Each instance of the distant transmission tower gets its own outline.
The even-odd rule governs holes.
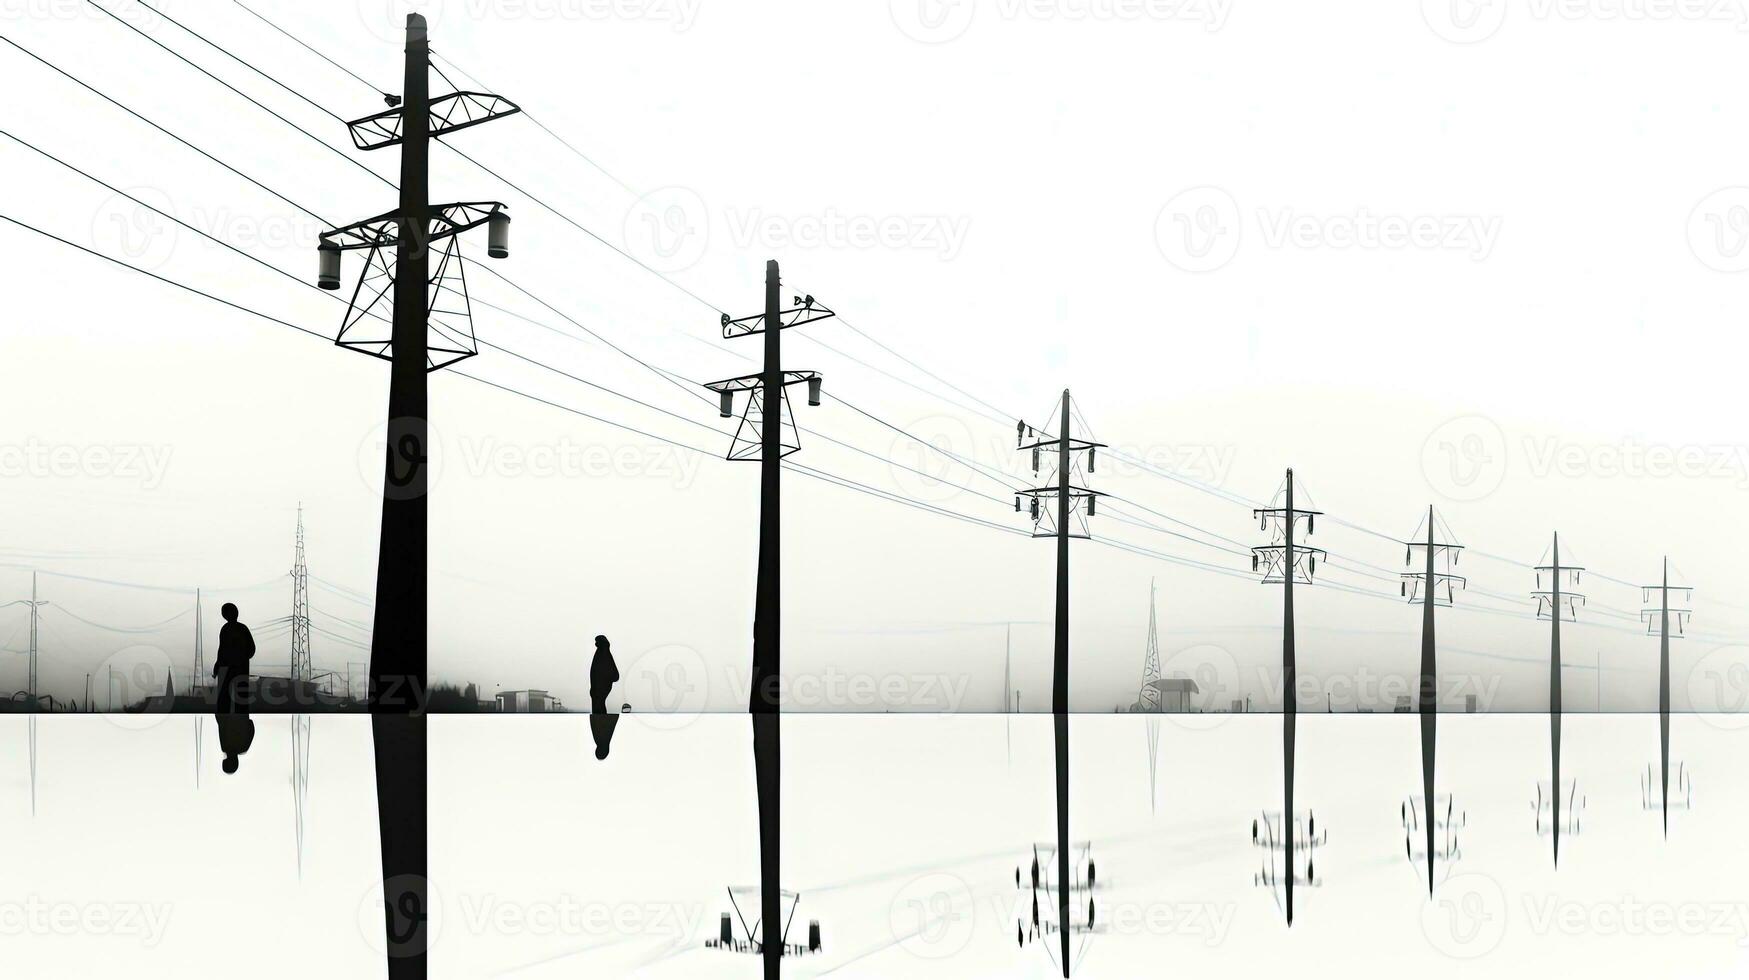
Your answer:
[[[1424,799],[1423,811],[1426,815],[1427,879],[1430,898],[1434,888],[1435,832],[1435,775],[1438,702],[1438,678],[1435,633],[1435,606],[1454,604],[1454,590],[1465,586],[1467,580],[1451,572],[1463,547],[1452,541],[1449,526],[1444,526],[1446,541],[1438,540],[1436,532],[1443,524],[1430,504],[1425,521],[1426,535],[1424,540],[1406,541],[1405,564],[1412,567],[1415,549],[1422,549],[1425,566],[1423,572],[1402,572],[1402,594],[1411,604],[1420,599],[1423,606],[1423,628],[1418,699],[1420,726]],[[1444,558],[1446,572],[1436,571],[1436,563]]]
[[[1153,813],[1156,805],[1157,765],[1159,720],[1157,714],[1161,711],[1163,695],[1156,682],[1160,680],[1160,659],[1155,598],[1155,583],[1151,579],[1149,617],[1142,682],[1137,701],[1138,709],[1147,714],[1145,729],[1149,761],[1150,793],[1150,809]]]
[[[1549,709],[1551,729],[1551,810],[1553,834],[1553,862],[1558,867],[1559,852],[1561,780],[1560,776],[1561,698],[1562,665],[1560,643],[1560,625],[1562,621],[1576,622],[1576,607],[1585,603],[1585,596],[1571,592],[1563,592],[1561,588],[1562,576],[1567,575],[1572,585],[1578,585],[1582,568],[1561,564],[1557,532],[1551,545],[1551,564],[1535,566],[1538,590],[1532,593],[1538,604],[1537,617],[1551,621],[1551,643]],[[1542,584],[1545,574],[1550,578],[1550,588],[1544,591]]]
[[[308,581],[301,502],[298,509],[294,563],[291,573],[293,588],[291,623],[291,673],[294,699],[311,678],[311,632]]]
[[[1282,679],[1284,807],[1281,822],[1285,836],[1285,914],[1290,928],[1293,920],[1293,894],[1295,851],[1294,835],[1295,819],[1293,806],[1295,734],[1297,695],[1293,585],[1297,581],[1310,585],[1315,573],[1317,559],[1325,555],[1324,550],[1297,545],[1295,540],[1301,519],[1305,521],[1305,533],[1308,537],[1315,531],[1315,518],[1320,512],[1295,508],[1293,469],[1286,470],[1281,506],[1255,509],[1252,514],[1260,520],[1260,529],[1270,533],[1270,544],[1253,547],[1253,570],[1261,572],[1263,584],[1281,584],[1283,588],[1283,675]]]
[[[1670,608],[1670,592],[1682,593],[1682,601],[1688,601],[1692,593],[1692,588],[1669,585],[1669,562],[1667,556],[1663,562],[1662,578],[1659,585],[1643,587],[1643,602],[1650,602],[1651,592],[1659,592],[1659,603],[1658,607],[1642,609],[1642,617],[1648,627],[1648,632],[1660,636],[1660,679],[1659,698],[1661,773],[1662,783],[1661,800],[1664,837],[1668,836],[1669,728],[1670,716],[1670,648],[1672,615],[1675,617],[1676,635],[1680,639],[1692,612],[1689,608]],[[1653,624],[1653,614],[1657,614],[1657,625]]]

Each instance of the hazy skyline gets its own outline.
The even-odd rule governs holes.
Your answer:
[[[1101,440],[1218,493],[1102,457],[1093,485],[1118,497],[1093,520],[1095,536],[1229,569],[1224,575],[1084,541],[1074,545],[1072,705],[1085,712],[1129,703],[1140,679],[1149,579],[1156,579],[1165,670],[1208,664],[1260,697],[1279,654],[1280,591],[1255,584],[1241,544],[1262,543],[1245,501],[1267,500],[1290,465],[1325,517],[1313,541],[1334,559],[1300,597],[1299,672],[1323,684],[1414,676],[1420,616],[1396,592],[1404,538],[1431,504],[1475,551],[1534,565],[1559,530],[1564,559],[1590,567],[1579,624],[1565,628],[1569,706],[1590,703],[1601,652],[1605,707],[1655,707],[1657,643],[1630,619],[1667,553],[1696,592],[1694,634],[1673,649],[1675,707],[1741,711],[1749,618],[1735,543],[1749,470],[1738,414],[1749,231],[1749,110],[1730,26],[1705,20],[1664,24],[1655,44],[1606,18],[1514,18],[1473,43],[1455,43],[1419,10],[1229,9],[1219,18],[1056,17],[998,5],[927,31],[903,3],[840,11],[787,2],[748,10],[651,3],[609,18],[590,5],[431,4],[433,49],[606,167],[595,170],[524,117],[449,141],[706,301],[678,290],[448,151],[433,149],[437,200],[505,200],[515,217],[511,259],[468,269],[471,295],[551,326],[475,305],[479,337],[720,431],[703,430],[486,347],[462,371],[701,450],[683,449],[445,372],[432,378],[431,679],[494,688],[546,687],[578,706],[593,635],[611,636],[635,710],[674,694],[638,672],[703,680],[679,706],[732,711],[744,704],[752,616],[757,470],[723,461],[728,427],[692,383],[746,372],[751,342],[720,341],[715,314],[756,311],[765,260],[843,316],[786,334],[786,367],[824,372],[826,404],[798,407],[805,465],[1018,531],[1031,529],[1003,484],[926,450],[849,406],[1032,484],[1012,441],[1015,415],[1040,426],[1065,385]],[[290,581],[233,594],[288,570],[297,505],[304,504],[312,573],[329,586],[374,591],[385,365],[220,306],[3,224],[0,239],[13,306],[4,344],[7,435],[0,439],[0,604],[29,596],[29,567],[207,591],[208,663],[223,600],[258,624],[290,613]],[[1005,626],[1014,621],[1014,684],[1035,711],[1048,691],[1051,546],[790,474],[785,476],[785,665],[795,710],[1000,710]],[[8,36],[338,225],[389,209],[390,189],[86,6],[61,4],[44,17],[8,17]],[[16,106],[4,129],[312,283],[318,223],[195,155],[8,46],[5,81],[42,97]],[[17,193],[0,212],[332,337],[344,308],[161,220],[7,139],[0,145]],[[1493,690],[1496,710],[1537,710],[1546,696],[1548,626],[1531,618],[1529,569],[1472,553],[1457,568],[1473,586],[1440,615],[1441,673]],[[381,98],[232,6],[168,3],[167,11],[348,119],[378,110]],[[367,3],[318,16],[303,5],[264,0],[258,8],[377,85],[396,87],[400,10]],[[191,662],[192,619],[150,634],[45,633],[42,684],[69,697],[107,660]],[[338,123],[154,17],[140,27],[391,179],[395,152],[356,153]],[[105,625],[155,624],[189,606],[183,597],[44,577],[44,598]],[[0,689],[23,687],[22,606],[0,610]],[[316,623],[358,643],[369,610],[318,587]],[[671,384],[507,286],[500,273],[637,357],[689,381]],[[364,650],[318,634],[317,668],[364,662]]]

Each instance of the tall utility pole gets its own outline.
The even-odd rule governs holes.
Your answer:
[[[1560,625],[1563,619],[1576,622],[1576,607],[1584,603],[1585,596],[1561,589],[1561,576],[1567,574],[1572,585],[1578,585],[1583,568],[1561,564],[1558,533],[1553,536],[1551,551],[1551,564],[1535,566],[1538,590],[1532,593],[1538,604],[1537,617],[1551,621],[1551,643],[1549,709],[1551,732],[1551,804],[1553,861],[1557,868],[1559,855],[1561,779],[1560,774],[1560,752],[1562,700],[1562,668],[1560,638]],[[1550,577],[1550,590],[1541,588],[1544,574]]]
[[[429,140],[516,112],[518,107],[496,96],[461,91],[430,98],[430,51],[425,18],[408,14],[402,96],[387,96],[388,110],[347,123],[355,148],[364,151],[401,146],[398,208],[392,211],[320,235],[318,286],[339,289],[342,251],[367,250],[368,258],[336,343],[391,361],[386,430],[385,477],[369,679],[383,873],[388,967],[391,979],[425,977],[427,942],[425,727],[427,641],[428,373],[476,353],[459,246],[459,233],[488,223],[490,257],[507,257],[509,218],[501,202],[480,202],[433,205],[428,200]],[[385,319],[376,308],[389,295],[392,306],[389,338],[358,336],[366,318]],[[430,259],[436,245],[443,249],[434,274]]]
[[[194,614],[194,661],[193,674],[188,688],[190,696],[199,699],[202,684],[205,679],[204,664],[204,650],[202,606],[202,591],[197,587]],[[199,789],[202,763],[202,741],[203,735],[202,712],[196,711],[192,718],[194,734],[195,758],[195,781]]]
[[[1070,976],[1070,870],[1068,792],[1069,547],[1070,538],[1087,538],[1086,519],[1095,515],[1098,492],[1076,484],[1081,453],[1086,453],[1088,473],[1094,471],[1099,444],[1072,436],[1072,404],[1069,389],[1063,389],[1059,409],[1058,431],[1055,436],[1035,431],[1023,421],[1017,425],[1018,449],[1031,451],[1035,475],[1039,470],[1040,452],[1048,447],[1057,452],[1055,484],[1020,491],[1020,496],[1031,497],[1030,512],[1034,525],[1033,537],[1055,537],[1057,545],[1052,704],[1056,769],[1057,853],[1057,888],[1062,975]],[[1079,532],[1071,526],[1072,519],[1079,519]],[[1026,443],[1027,434],[1033,434],[1034,442]],[[1048,505],[1055,502],[1054,518]]]
[[[727,459],[760,462],[760,515],[753,650],[749,706],[753,729],[761,856],[761,946],[766,980],[778,980],[784,942],[781,930],[780,826],[781,546],[780,478],[782,457],[800,449],[799,432],[789,406],[788,385],[806,383],[809,405],[820,405],[821,375],[812,371],[784,371],[781,358],[782,330],[830,317],[835,314],[809,296],[796,297],[790,308],[784,308],[778,262],[767,261],[764,312],[736,319],[722,313],[720,320],[724,339],[764,334],[763,371],[705,385],[719,395],[720,417],[732,417],[736,392],[749,393]],[[796,434],[786,442],[785,426]]]
[[[1412,566],[1414,549],[1422,549],[1426,568],[1420,573],[1402,572],[1402,594],[1412,604],[1419,598],[1423,607],[1423,627],[1417,709],[1419,713],[1424,797],[1423,811],[1426,816],[1427,880],[1430,899],[1434,888],[1435,834],[1435,776],[1438,703],[1438,679],[1435,634],[1435,606],[1454,604],[1454,589],[1466,587],[1466,579],[1449,571],[1455,564],[1463,546],[1452,542],[1436,540],[1436,528],[1441,522],[1430,504],[1426,519],[1425,540],[1406,542],[1405,565]],[[1436,572],[1436,560],[1445,558],[1447,571]]]
[[[295,539],[294,562],[291,573],[293,588],[291,623],[291,675],[294,700],[302,695],[303,686],[309,682],[311,675],[311,628],[304,530],[301,503],[298,508]]]
[[[1643,602],[1650,602],[1651,592],[1659,592],[1659,606],[1642,610],[1642,618],[1647,624],[1649,633],[1654,632],[1660,637],[1660,682],[1659,693],[1662,821],[1664,837],[1668,838],[1668,795],[1670,696],[1670,648],[1672,615],[1675,619],[1676,638],[1680,638],[1693,611],[1687,608],[1670,608],[1670,592],[1682,593],[1682,601],[1688,601],[1692,593],[1692,588],[1669,585],[1669,562],[1667,556],[1663,561],[1662,577],[1659,585],[1643,587]],[[1657,624],[1654,629],[1652,615],[1657,614]]]
[[[1299,520],[1305,519],[1305,532],[1308,537],[1315,531],[1315,516],[1322,512],[1295,508],[1293,469],[1286,470],[1282,506],[1253,509],[1253,516],[1259,519],[1260,529],[1271,533],[1270,543],[1252,548],[1253,570],[1261,572],[1263,584],[1281,584],[1283,588],[1283,659],[1282,663],[1284,808],[1281,823],[1285,837],[1284,864],[1285,900],[1284,905],[1287,922],[1291,928],[1293,918],[1293,884],[1295,876],[1294,807],[1294,775],[1297,686],[1293,589],[1296,579],[1310,585],[1315,573],[1317,558],[1325,556],[1322,549],[1296,545],[1295,541]]]

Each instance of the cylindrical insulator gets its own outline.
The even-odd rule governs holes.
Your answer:
[[[1032,468],[1035,473],[1039,472],[1040,464],[1040,448],[1036,446],[1032,448]]]
[[[319,259],[318,286],[326,290],[339,290],[340,284],[341,250],[336,246],[327,242],[323,242],[318,245]]]
[[[1035,521],[1039,519],[1039,505],[1038,500],[1035,496],[1031,501],[1030,512],[1030,516]]]
[[[500,259],[508,257],[509,253],[508,239],[511,219],[507,212],[500,210],[493,213],[488,220],[488,254],[491,258]]]
[[[728,418],[732,417],[733,411],[733,391],[724,390],[719,393],[719,415],[723,418]]]
[[[1087,497],[1088,507],[1088,516],[1091,517],[1096,515],[1096,503],[1097,497],[1091,496]]]
[[[807,383],[808,395],[808,404],[811,406],[820,406],[821,400],[822,378],[816,376],[808,379]]]
[[[1015,498],[1015,512],[1020,512],[1022,508],[1021,502],[1021,498],[1017,495]]]
[[[1088,454],[1088,469],[1090,473],[1096,471],[1096,448],[1090,448]]]

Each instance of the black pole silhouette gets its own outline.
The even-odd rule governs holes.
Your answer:
[[[1294,774],[1297,709],[1297,673],[1293,589],[1295,561],[1294,552],[1294,499],[1293,474],[1291,468],[1286,473],[1285,501],[1287,512],[1285,543],[1285,561],[1283,623],[1283,749],[1284,807],[1282,823],[1284,829],[1286,849],[1284,857],[1287,872],[1286,876],[1285,909],[1287,924],[1291,927],[1293,920],[1293,887],[1295,875],[1294,826]]]
[[[1435,609],[1440,604],[1451,604],[1453,587],[1462,588],[1466,583],[1461,576],[1436,571],[1436,558],[1442,551],[1447,555],[1448,565],[1454,562],[1461,545],[1436,540],[1437,519],[1433,506],[1429,505],[1426,519],[1427,533],[1424,542],[1406,542],[1406,564],[1410,561],[1416,548],[1424,549],[1424,572],[1403,574],[1403,590],[1410,602],[1421,601],[1423,608],[1423,628],[1417,710],[1419,714],[1423,784],[1423,811],[1426,817],[1427,883],[1430,898],[1434,890],[1436,816],[1435,807],[1438,682]],[[1446,599],[1441,603],[1438,586],[1446,585]]]
[[[799,435],[793,444],[783,440],[789,384],[807,383],[809,405],[819,405],[821,377],[814,371],[784,371],[781,358],[781,330],[835,315],[810,296],[798,297],[789,309],[783,308],[779,264],[771,259],[766,266],[765,301],[763,313],[737,319],[721,314],[724,339],[763,333],[764,356],[761,373],[706,384],[721,397],[721,417],[731,417],[735,392],[747,392],[749,396],[728,459],[757,459],[760,463],[760,518],[752,665],[748,707],[751,717],[759,817],[761,881],[761,950],[766,980],[778,979],[784,944],[781,920],[780,836],[781,755],[780,725],[781,697],[781,467],[783,457],[799,448]],[[756,403],[759,416],[757,440],[743,438]]]
[[[1317,558],[1323,555],[1322,549],[1295,545],[1297,521],[1306,517],[1308,537],[1314,532],[1316,511],[1295,508],[1294,470],[1288,468],[1285,475],[1283,508],[1255,508],[1252,515],[1260,519],[1260,527],[1267,530],[1273,520],[1277,540],[1253,548],[1253,569],[1263,571],[1262,583],[1283,585],[1283,652],[1282,656],[1283,742],[1283,788],[1284,808],[1281,820],[1284,836],[1284,909],[1289,927],[1293,922],[1293,888],[1296,861],[1294,802],[1295,744],[1297,713],[1297,676],[1293,587],[1295,580],[1301,576],[1309,583],[1314,573]],[[1302,572],[1299,565],[1303,559],[1307,568]]]
[[[399,195],[397,210],[321,234],[318,286],[338,290],[342,253],[367,249],[369,256],[336,342],[390,361],[384,484],[367,698],[371,714],[382,869],[388,975],[393,980],[426,976],[428,899],[426,842],[427,550],[429,472],[428,373],[475,353],[457,235],[484,223],[491,226],[490,257],[508,256],[508,215],[500,202],[475,202],[433,205],[429,201],[429,140],[520,111],[510,102],[483,92],[452,92],[434,100],[430,97],[430,49],[425,18],[408,14],[402,95],[385,97],[391,109],[347,123],[355,148],[366,151],[400,146]],[[358,339],[347,334],[362,325],[385,295],[393,296],[389,338]],[[468,337],[431,345],[428,336],[434,316],[466,320]],[[434,278],[429,249],[441,240],[446,247]]]
[[[760,837],[762,952],[765,980],[778,980],[784,938],[777,931],[781,913],[781,836],[780,832],[781,756],[779,685],[781,676],[781,413],[784,390],[781,361],[781,287],[777,261],[767,263],[764,320],[764,353],[761,389],[760,515],[753,658],[749,708],[754,734],[754,754]]]
[[[1562,788],[1560,772],[1562,715],[1562,665],[1560,641],[1560,625],[1564,616],[1572,616],[1576,621],[1576,604],[1583,603],[1585,596],[1571,592],[1563,592],[1561,588],[1561,574],[1570,574],[1576,585],[1583,568],[1561,565],[1558,532],[1553,535],[1551,550],[1551,565],[1536,567],[1540,586],[1540,575],[1546,571],[1551,577],[1551,590],[1533,593],[1538,601],[1538,617],[1546,615],[1551,622],[1550,684],[1549,688],[1550,740],[1552,784],[1551,790],[1552,848],[1553,863],[1558,868],[1559,844],[1561,830],[1560,803]]]
[[[1086,517],[1094,516],[1098,492],[1074,485],[1075,452],[1086,452],[1091,473],[1101,444],[1072,436],[1072,404],[1070,390],[1064,389],[1060,402],[1057,434],[1053,437],[1041,432],[1031,444],[1024,440],[1033,430],[1022,421],[1017,426],[1017,448],[1031,451],[1036,473],[1041,451],[1049,446],[1057,454],[1057,475],[1053,485],[1019,491],[1021,496],[1031,497],[1031,515],[1035,523],[1034,537],[1055,536],[1057,548],[1053,658],[1052,704],[1055,764],[1058,916],[1062,976],[1070,977],[1071,895],[1069,831],[1069,683],[1069,539],[1088,536],[1071,530],[1077,499],[1087,500]],[[1054,528],[1047,534],[1039,531],[1045,517],[1041,501],[1055,500]]]
[[[1068,796],[1069,771],[1068,692],[1069,650],[1069,518],[1072,499],[1070,492],[1070,394],[1066,388],[1062,397],[1058,450],[1056,599],[1053,659],[1053,688],[1052,701],[1055,752],[1059,922],[1063,977],[1070,977],[1069,801]]]
[[[1662,822],[1664,838],[1668,838],[1668,809],[1670,718],[1670,650],[1672,613],[1675,617],[1678,639],[1682,634],[1684,625],[1692,611],[1686,608],[1671,609],[1670,594],[1673,590],[1687,596],[1693,591],[1687,587],[1669,585],[1669,562],[1667,556],[1664,560],[1660,585],[1643,587],[1644,598],[1656,590],[1660,595],[1660,603],[1656,609],[1642,609],[1642,617],[1652,628],[1651,617],[1654,612],[1658,614],[1657,632],[1660,638],[1659,699]]]
[[[1428,508],[1423,605],[1423,631],[1418,706],[1420,725],[1426,848],[1427,882],[1430,899],[1434,890],[1435,820],[1434,804],[1437,722],[1437,669],[1435,635],[1434,586],[1435,565],[1434,514],[1431,504]]]
[[[428,256],[429,46],[424,17],[409,13],[401,112],[402,133],[389,399],[387,413],[384,495],[369,670],[369,689],[378,809],[388,974],[391,980],[422,980],[427,974],[427,746],[424,704],[427,659],[428,391],[426,360]]]

